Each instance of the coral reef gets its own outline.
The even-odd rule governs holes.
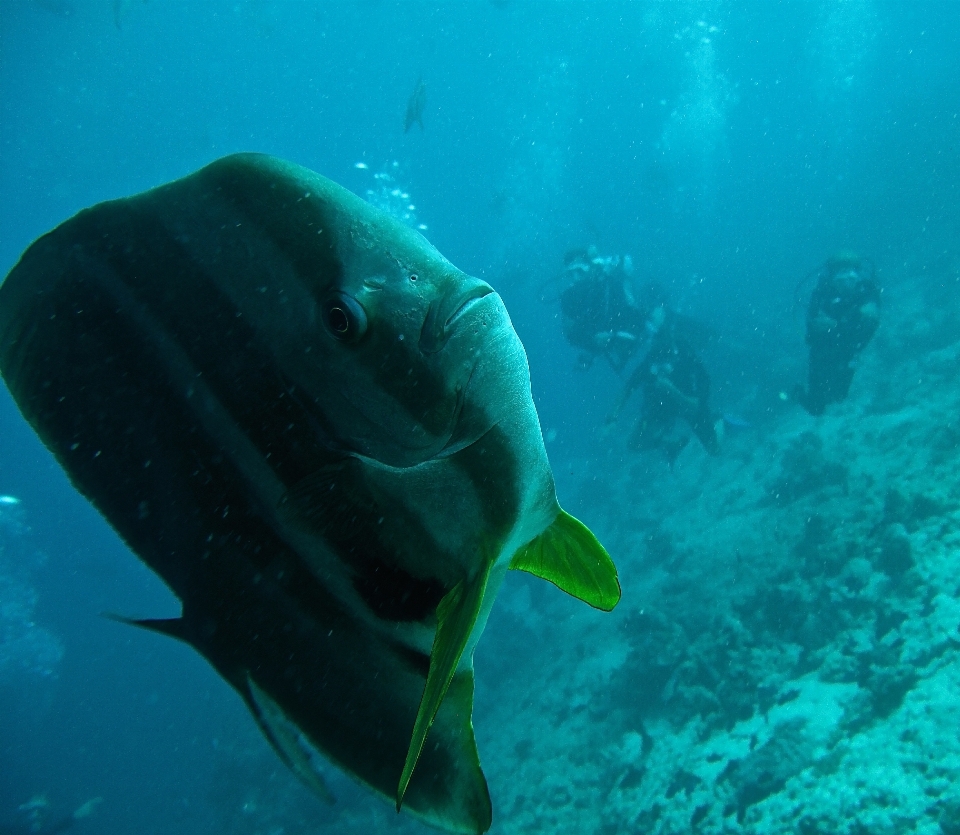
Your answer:
[[[570,464],[585,476],[579,509],[617,554],[625,594],[613,616],[576,615],[562,600],[532,594],[524,584],[507,584],[496,643],[488,638],[484,650],[522,654],[532,673],[503,677],[479,698],[488,715],[478,717],[478,731],[498,729],[480,741],[504,833],[869,833],[960,833],[960,736],[960,482],[960,393],[955,384],[960,358],[957,302],[927,309],[916,301],[920,288],[905,281],[856,377],[850,398],[818,419],[786,408],[765,426],[731,439],[722,459],[709,459],[691,444],[672,471],[636,458]],[[536,654],[538,633],[549,633],[550,649]],[[505,664],[481,653],[477,666]],[[522,610],[534,605],[541,618]]]

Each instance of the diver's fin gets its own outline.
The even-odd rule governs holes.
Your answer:
[[[619,600],[621,593],[616,568],[609,555],[589,529],[573,516],[561,510],[553,524],[531,542],[519,549],[511,560],[510,568],[522,570],[549,581],[564,591],[605,612],[612,610]]]
[[[437,625],[431,653],[427,677],[417,714],[412,735],[397,791],[397,811],[401,808],[402,802],[425,741],[427,734],[453,678],[468,640],[478,617],[489,575],[490,561],[473,580],[462,580],[444,596],[437,608]]]
[[[248,673],[246,677],[246,700],[261,730],[282,761],[302,780],[305,785],[326,802],[332,805],[335,801],[335,797],[314,765],[308,748],[298,728],[287,717],[280,706],[264,691],[260,688]]]
[[[191,644],[183,617],[159,619],[132,619],[113,613],[104,613],[103,617],[128,625],[140,627]]]

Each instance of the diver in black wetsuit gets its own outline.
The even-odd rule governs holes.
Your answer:
[[[821,270],[809,303],[806,320],[806,341],[810,350],[807,388],[796,387],[794,397],[812,415],[821,415],[828,404],[842,401],[848,393],[854,374],[856,359],[873,336],[879,323],[880,290],[874,278],[872,267],[852,253],[842,252],[829,259]]]
[[[629,378],[608,422],[614,422],[637,387],[643,389],[643,404],[640,418],[629,439],[629,446],[637,450],[662,449],[671,464],[689,441],[690,435],[683,425],[687,424],[709,454],[718,455],[720,450],[716,415],[711,411],[709,403],[709,376],[702,362],[679,331],[681,322],[677,314],[667,311],[664,321],[654,337],[648,352]]]
[[[647,320],[663,302],[663,292],[652,282],[639,299],[632,282],[632,263],[629,256],[599,256],[593,246],[586,250],[574,250],[565,255],[565,275],[574,281],[560,295],[563,332],[568,341],[582,352],[577,367],[587,370],[597,356],[603,356],[619,374],[648,336]]]

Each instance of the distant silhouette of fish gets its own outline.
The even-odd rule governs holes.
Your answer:
[[[426,101],[426,87],[423,78],[419,79],[415,88],[408,100],[405,117],[405,133],[409,132],[410,128],[417,122],[424,131],[424,126],[422,120],[422,116]]]
[[[320,795],[327,792],[311,758],[311,748],[425,820],[452,832],[481,833],[491,824],[491,805],[472,729],[473,651],[507,568],[530,571],[600,609],[611,610],[621,595],[614,565],[591,532],[559,508],[532,397],[526,356],[500,298],[489,285],[456,269],[417,233],[329,180],[293,164],[261,155],[235,155],[150,192],[88,208],[32,244],[0,288],[0,369],[22,412],[80,490],[182,601],[182,617],[134,622],[191,644],[239,692],[280,757]]]
[[[119,30],[121,30],[134,0],[113,0],[113,16],[115,27]]]
[[[754,428],[754,424],[736,415],[729,413],[723,413],[722,418],[726,426],[734,430],[748,430]]]

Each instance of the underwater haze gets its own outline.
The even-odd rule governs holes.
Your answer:
[[[87,206],[151,189],[237,151],[265,152],[318,171],[420,231],[455,265],[499,292],[528,354],[534,397],[561,505],[591,528],[616,562],[624,596],[613,613],[600,613],[517,571],[507,576],[477,650],[474,726],[493,805],[493,834],[648,833],[960,834],[960,127],[960,3],[862,0],[628,2],[508,0],[0,0],[0,272],[7,274],[31,242]],[[73,487],[2,388],[0,412],[0,832],[159,833],[261,835],[435,832],[330,766],[321,766],[336,802],[316,798],[276,756],[236,692],[189,646],[103,616],[171,618],[181,604]],[[623,266],[632,285],[658,284],[670,316],[687,324],[721,435],[717,455],[695,438],[642,447],[635,427],[650,418],[651,394],[632,396],[613,421],[624,385],[646,361],[642,334],[623,366],[572,343],[561,309],[573,251]],[[809,414],[794,386],[808,380],[809,301],[831,255],[849,249],[870,266],[880,293],[879,326],[857,350],[850,389],[819,414]]]

